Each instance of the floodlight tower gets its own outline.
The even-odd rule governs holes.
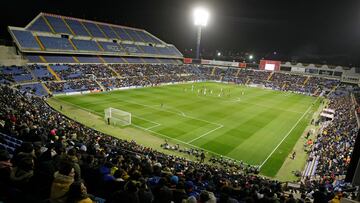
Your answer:
[[[194,11],[194,25],[198,27],[197,38],[197,46],[196,55],[196,59],[199,59],[200,55],[200,50],[201,32],[203,26],[204,28],[207,24],[207,23],[209,16],[209,14],[207,10],[203,8],[196,8]]]

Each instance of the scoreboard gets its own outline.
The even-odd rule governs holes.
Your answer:
[[[259,69],[261,70],[276,71],[280,71],[280,69],[281,61],[267,60],[260,60]]]

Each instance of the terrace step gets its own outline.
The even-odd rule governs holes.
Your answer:
[[[64,23],[68,29],[72,34],[74,36],[76,36],[75,32],[71,29],[73,28],[71,28],[63,17],[61,17],[61,19]]]
[[[94,81],[97,83],[102,90],[103,91],[107,90],[106,89],[102,84],[95,79]]]
[[[97,56],[101,62],[106,64],[107,63],[101,56]]]
[[[106,66],[113,72],[113,74],[114,72],[117,77],[121,77],[119,73],[112,68],[111,66],[107,65]]]
[[[52,94],[52,93],[49,89],[45,84],[45,83],[42,82],[41,84],[48,94]]]
[[[267,79],[267,82],[268,80],[269,82],[272,77],[274,73],[275,72],[271,72]]]
[[[117,37],[119,39],[121,39],[117,32],[114,30],[112,26],[109,26],[112,31]]]
[[[240,72],[242,70],[239,68],[236,73],[235,76],[235,77],[239,77],[238,76]]]
[[[109,35],[108,37],[105,33],[97,23],[95,24],[96,26],[104,36],[108,39],[109,39]]]
[[[48,65],[46,66],[48,71],[54,76],[57,81],[61,81],[61,79],[52,68]]]
[[[93,35],[91,33],[84,24],[80,21],[79,22],[83,27],[89,35],[89,36],[93,37]]]
[[[95,40],[96,45],[97,44],[101,51],[104,51],[104,48]]]
[[[45,47],[44,46],[38,37],[38,36],[35,35],[35,37],[34,35],[35,39],[40,47],[42,49],[40,50],[45,50]]]
[[[74,61],[78,63],[80,63],[80,61],[76,58],[78,57],[73,56]]]
[[[32,72],[30,68],[27,67],[29,66],[24,66],[25,69],[32,75],[33,79],[34,80],[38,79],[37,78],[33,71]]]
[[[40,60],[44,63],[47,63],[46,59],[42,56],[39,55]]]
[[[68,39],[69,43],[71,44],[74,49],[74,50],[78,50],[74,43],[73,43],[71,39]]]
[[[47,25],[50,29],[52,33],[56,33],[54,29],[49,22],[45,16],[42,16],[42,17]]]
[[[215,72],[216,68],[217,67],[214,67],[211,73],[211,76],[213,76]]]
[[[303,85],[304,87],[306,85],[310,78],[310,76],[307,76],[307,77],[304,82]]]

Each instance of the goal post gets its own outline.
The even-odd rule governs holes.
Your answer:
[[[111,107],[104,110],[105,115],[104,120],[105,118],[106,123],[114,125],[126,126],[131,124],[131,113],[117,109]]]

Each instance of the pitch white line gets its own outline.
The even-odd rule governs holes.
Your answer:
[[[194,148],[199,149],[204,151],[218,156],[223,157],[230,160],[237,161],[241,161],[246,164],[248,164],[240,160],[238,160],[221,154],[214,152],[210,150],[205,149],[180,140],[168,136],[149,129],[145,128],[142,127],[132,123],[131,125],[138,128],[152,133],[168,139],[173,140],[186,145],[190,146]],[[89,109],[87,109],[78,105],[65,101],[61,100],[61,102],[68,103],[69,105],[77,107],[85,111],[94,113],[95,114],[99,116],[103,116],[101,114],[93,110]],[[93,129],[97,130],[94,128],[93,128]]]
[[[261,164],[259,167],[260,170],[262,167],[268,160],[272,155],[278,148],[282,143],[290,134],[296,127],[298,124],[311,109],[311,108],[317,101],[319,97],[308,107],[308,108],[304,113],[298,120],[290,130],[284,137],[280,142],[273,150],[268,156]]]
[[[303,112],[291,110],[284,109],[273,107],[272,107],[265,105],[252,103],[241,100],[241,98],[235,98],[237,99],[233,99],[227,102],[239,103],[250,104],[251,104],[255,106],[263,107],[269,109],[273,109],[281,111],[290,112],[295,113],[302,114]]]
[[[186,115],[184,112],[177,109],[173,107],[172,107],[165,106],[161,108],[168,109],[172,109],[177,112],[180,113],[178,114],[185,117]],[[147,106],[151,106],[155,108],[159,105],[144,105]]]
[[[165,110],[167,109],[156,108],[150,105],[142,104],[141,103],[125,101],[121,100],[123,102],[127,103],[134,104],[146,107],[157,110],[158,111],[162,111],[171,113],[175,113],[173,111]],[[191,116],[185,115],[181,115],[181,116],[192,119],[204,122],[215,125],[219,126],[223,126],[222,124],[216,123],[209,121],[198,118],[196,118]],[[115,100],[120,100],[118,99],[117,99]]]
[[[159,133],[155,131],[149,130],[151,129],[144,128],[135,124],[130,124],[135,127],[152,133],[158,135],[162,137],[164,137],[170,140],[174,140],[175,141],[194,148],[199,149],[206,152],[222,157],[230,160],[237,161],[241,161],[243,160],[238,160],[221,154],[199,147],[186,142],[175,138],[170,137],[161,133]],[[248,164],[244,162],[242,162],[245,164]]]
[[[217,125],[217,127],[216,128],[209,131],[193,139],[188,142],[184,142],[188,144],[193,142],[215,131],[223,127],[225,127],[221,124],[215,123],[200,119],[185,115],[181,110],[182,114],[177,114],[182,116],[184,116],[183,117],[192,119],[197,120],[204,122],[205,122],[209,123],[213,125]],[[165,109],[161,108],[160,109],[152,106],[150,105],[146,105],[135,102],[124,101],[124,102],[131,103],[143,106],[157,110],[173,113],[174,113],[173,111],[169,111]],[[146,129],[150,129],[157,126],[154,126]]]
[[[160,126],[162,124],[159,124],[146,128],[147,130]]]
[[[198,137],[195,138],[187,142],[187,144],[191,143],[209,134],[223,127],[223,125],[219,126],[218,127],[203,134]]]
[[[144,120],[148,122],[152,123],[156,125],[162,125],[158,123],[144,118],[137,116],[133,115],[131,116],[139,119]]]

